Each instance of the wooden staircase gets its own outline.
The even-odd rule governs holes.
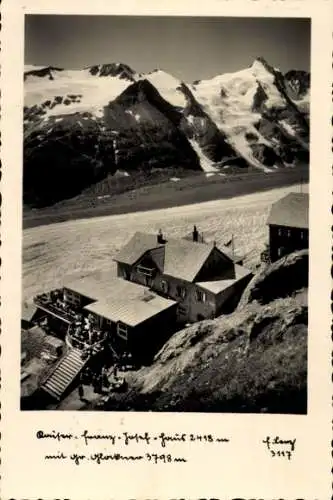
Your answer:
[[[58,401],[60,401],[66,391],[78,375],[89,360],[89,357],[81,359],[82,351],[75,348],[71,348],[59,362],[56,366],[54,370],[50,373],[41,386],[42,389]]]

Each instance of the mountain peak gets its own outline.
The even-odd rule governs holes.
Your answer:
[[[131,81],[135,81],[134,77],[136,73],[131,67],[126,64],[119,62],[114,63],[107,63],[95,65],[91,66],[87,68],[89,70],[90,74],[94,76],[105,77],[111,76],[112,77],[117,77]]]
[[[263,69],[267,71],[272,74],[275,74],[275,71],[273,67],[268,63],[264,57],[260,56],[259,55],[254,61],[251,66],[251,68],[257,70],[261,70]]]
[[[45,77],[50,80],[54,80],[55,73],[58,72],[64,71],[64,69],[59,67],[49,66],[37,66],[29,65],[25,67],[24,74],[24,79],[25,81],[28,76],[33,76],[41,78]]]
[[[165,70],[162,68],[154,68],[154,69],[150,71],[147,73],[148,75],[156,73],[164,72],[165,74]]]

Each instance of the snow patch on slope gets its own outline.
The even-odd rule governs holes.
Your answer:
[[[166,72],[162,70],[156,70],[152,72],[147,74],[141,75],[141,79],[145,79],[149,81],[156,88],[163,98],[173,105],[177,107],[185,107],[186,102],[183,94],[177,90],[177,89],[181,83],[181,81]]]
[[[91,74],[87,68],[83,70],[65,70],[57,73],[56,78],[53,80],[32,75],[28,77],[25,83],[25,105],[30,107],[34,105],[39,105],[48,100],[53,101],[54,97],[58,96],[77,95],[81,96],[77,102],[72,102],[69,104],[60,103],[48,110],[44,117],[46,120],[49,116],[61,114],[71,114],[77,112],[89,112],[99,117],[103,114],[103,108],[108,102],[113,100],[133,82],[117,77],[99,78]]]
[[[200,164],[203,171],[209,173],[213,173],[218,172],[219,169],[215,166],[214,162],[213,162],[205,155],[204,154],[198,143],[193,139],[188,139],[192,147],[196,153],[200,161]]]

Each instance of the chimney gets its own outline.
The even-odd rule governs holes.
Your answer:
[[[165,242],[162,231],[160,228],[157,235],[157,241],[159,244],[163,244]]]
[[[198,242],[198,240],[199,234],[195,225],[194,226],[192,235],[193,239],[193,242]]]

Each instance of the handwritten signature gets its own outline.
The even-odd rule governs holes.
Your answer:
[[[284,439],[277,436],[273,437],[268,436],[261,442],[266,445],[268,451],[273,458],[278,457],[285,458],[291,460],[292,456],[295,451],[296,447],[296,438],[290,439]]]

